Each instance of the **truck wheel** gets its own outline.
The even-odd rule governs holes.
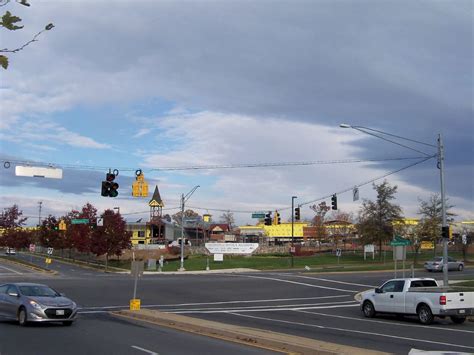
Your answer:
[[[460,324],[464,323],[466,319],[466,317],[451,316],[451,319],[453,323]]]
[[[423,324],[428,325],[432,323],[433,319],[434,318],[430,308],[427,305],[423,304],[419,306],[417,310],[417,314],[420,322]]]
[[[376,311],[375,313],[375,309],[371,301],[366,301],[363,303],[363,307],[362,309],[365,317],[370,318],[371,318],[375,317]]]
[[[461,263],[458,267],[458,271],[462,271],[463,270],[463,266]]]

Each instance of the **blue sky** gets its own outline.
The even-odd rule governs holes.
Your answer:
[[[38,201],[43,201],[43,214],[61,215],[90,201],[101,210],[118,206],[130,219],[146,217],[148,199],[133,199],[130,194],[135,169],[143,169],[151,191],[157,183],[167,207],[178,207],[180,195],[200,185],[188,204],[202,214],[209,211],[217,221],[223,210],[234,210],[237,223],[252,223],[249,211],[284,209],[291,205],[291,196],[297,195],[300,204],[336,193],[408,165],[411,161],[207,170],[159,171],[164,167],[411,157],[419,154],[354,131],[337,127],[342,123],[365,126],[434,144],[440,132],[445,140],[447,195],[459,220],[474,219],[473,23],[472,1],[292,1],[256,2],[243,0],[224,2],[205,1],[183,2],[71,1],[66,8],[61,1],[35,2],[28,8],[12,2],[7,9],[23,18],[24,30],[1,34],[2,47],[13,48],[27,41],[49,21],[57,26],[22,51],[10,55],[10,68],[0,73],[0,158],[4,161],[35,161],[64,167],[64,180],[58,181],[14,177],[14,168],[0,170],[1,208],[17,203],[27,216],[38,216]],[[416,217],[419,201],[439,191],[439,175],[434,159],[386,178],[398,188],[397,200],[407,216]],[[108,169],[119,169],[120,197],[113,199],[100,197],[100,184]],[[339,194],[339,207],[356,215],[362,201],[353,202],[351,192]],[[361,198],[375,198],[370,183],[360,188]],[[307,204],[302,209],[303,218],[313,216]]]

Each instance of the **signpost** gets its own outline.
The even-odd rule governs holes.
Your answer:
[[[395,247],[393,251],[394,266],[394,270],[395,278],[397,277],[397,261],[402,259],[403,277],[405,277],[405,269],[406,251],[406,247],[410,245],[411,245],[411,241],[400,236],[396,235],[392,241],[390,243],[391,246]]]
[[[265,218],[265,213],[261,212],[257,212],[259,213],[252,213],[252,218],[262,219]]]
[[[339,260],[342,254],[342,250],[339,248],[337,248],[336,251],[336,255],[338,259],[337,258],[337,263],[339,266]]]
[[[143,275],[144,267],[144,263],[141,261],[132,261],[131,268],[131,275],[134,276],[134,284],[133,299],[130,300],[130,310],[140,310],[140,299],[137,299],[136,296],[138,277]]]

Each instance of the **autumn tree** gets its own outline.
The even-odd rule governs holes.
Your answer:
[[[13,15],[10,11],[6,11],[1,18],[0,22],[0,26],[9,31],[14,31],[22,29],[25,26],[19,25],[22,20],[20,17]],[[16,53],[22,50],[27,46],[32,43],[38,41],[38,38],[43,32],[51,30],[55,26],[50,22],[44,29],[39,32],[30,40],[17,48],[13,49],[4,48],[0,49],[0,53]],[[9,64],[9,59],[5,54],[0,54],[0,65],[5,69],[7,69]],[[29,7],[30,5],[27,0],[17,0],[16,2],[22,5]],[[10,3],[10,0],[0,0],[0,8]]]
[[[116,213],[112,210],[108,209],[100,216],[103,220],[103,226],[99,226],[95,229],[93,231],[91,235],[91,252],[98,256],[106,254],[106,270],[107,268],[109,256],[113,255],[118,256],[122,255],[123,250],[131,248],[131,232],[126,230],[126,222],[119,213]]]
[[[65,246],[71,250],[73,248],[80,252],[90,252],[91,240],[91,228],[89,224],[71,224],[72,219],[87,219],[91,221],[95,222],[97,218],[97,210],[94,206],[88,203],[82,207],[81,211],[73,210],[69,213],[66,218],[68,226],[67,230],[65,234]]]
[[[325,204],[327,203],[323,201],[317,205],[313,205],[309,208],[314,211],[316,215],[315,216],[312,221],[312,225],[317,228],[316,229],[316,238],[320,241],[326,238],[328,234],[326,229],[324,225],[326,215],[330,209],[331,208]]]
[[[442,217],[442,201],[439,194],[432,194],[428,200],[426,201],[419,199],[420,204],[418,212],[421,217],[418,229],[418,235],[421,240],[434,242],[434,253],[436,253],[436,248],[437,240],[441,237]],[[448,211],[454,206],[448,205],[446,200],[446,211],[447,223],[453,222],[455,214]]]
[[[0,245],[11,247],[16,247],[17,242],[14,238],[22,238],[26,236],[24,233],[19,233],[22,227],[25,223],[28,217],[23,217],[23,212],[19,210],[18,206],[15,204],[11,207],[7,208],[1,213],[0,218],[0,226],[3,230],[3,232],[0,236]],[[20,241],[19,244],[23,244]]]
[[[382,249],[382,244],[392,239],[394,232],[393,222],[402,219],[402,211],[399,205],[392,203],[395,198],[397,190],[397,186],[392,186],[386,181],[378,185],[374,183],[373,187],[377,194],[376,202],[364,199],[359,214],[359,220],[357,228],[363,242],[366,243],[378,243],[380,252]],[[380,258],[382,257],[380,253]]]

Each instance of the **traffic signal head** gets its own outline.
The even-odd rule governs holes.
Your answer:
[[[119,184],[114,181],[116,175],[112,173],[107,173],[106,176],[106,180],[101,182],[103,183],[102,184],[101,195],[105,197],[114,197],[118,196],[118,192]]]
[[[450,231],[448,230],[450,230],[449,226],[442,226],[442,237],[448,239],[449,237]]]
[[[294,210],[295,214],[294,214],[296,222],[297,221],[301,220],[300,219],[300,207],[296,207]]]
[[[275,212],[275,218],[276,224],[281,224],[280,212],[279,214],[279,212]]]
[[[331,202],[332,210],[337,210],[337,196],[335,193],[333,196],[332,194]]]
[[[265,215],[264,224],[267,225],[272,225],[272,222],[271,213],[266,213]]]

